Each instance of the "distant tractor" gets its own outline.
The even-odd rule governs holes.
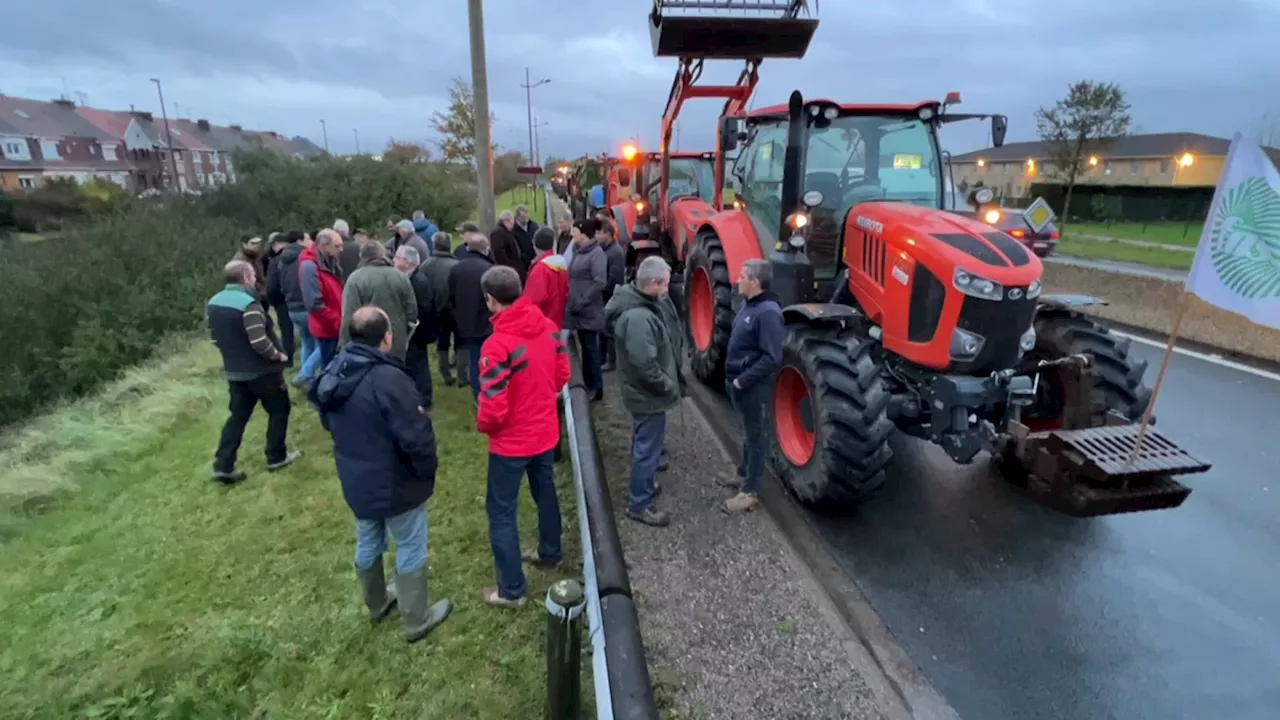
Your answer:
[[[805,504],[832,511],[865,499],[885,484],[896,430],[938,444],[956,463],[969,463],[987,450],[1005,477],[1063,513],[1086,516],[1178,507],[1191,492],[1171,477],[1209,469],[1153,429],[1136,455],[1137,423],[1151,396],[1142,379],[1146,365],[1129,357],[1129,345],[1080,309],[1098,299],[1043,294],[1041,261],[1020,242],[978,219],[948,212],[938,129],[947,122],[989,119],[993,144],[1002,146],[1008,123],[1003,116],[950,113],[960,97],[901,104],[850,104],[791,95],[788,103],[745,112],[760,58],[802,57],[818,21],[801,18],[804,2],[755,3],[788,8],[777,18],[670,14],[690,2],[657,0],[650,18],[656,54],[680,57],[681,64],[663,120],[663,148],[685,97],[728,97],[719,128],[718,156],[737,151],[732,171],[741,185],[730,210],[700,197],[670,198],[670,167],[664,157],[658,207],[674,259],[683,265],[693,372],[706,383],[722,388],[724,354],[737,302],[733,283],[745,261],[768,259],[789,330],[774,390],[771,464],[791,493]],[[704,58],[750,57],[737,86],[697,86]],[[977,188],[967,198],[975,208],[992,202],[991,189]],[[724,185],[717,162],[716,192]]]

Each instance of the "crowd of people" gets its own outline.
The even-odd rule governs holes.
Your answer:
[[[247,479],[236,460],[245,427],[258,403],[268,415],[266,468],[274,472],[301,458],[286,444],[291,405],[284,373],[296,366],[292,383],[303,390],[331,436],[338,477],[356,525],[355,572],[372,622],[381,621],[398,605],[407,639],[416,643],[450,615],[450,600],[428,603],[426,503],[433,493],[439,453],[430,414],[435,395],[428,351],[435,344],[440,377],[446,386],[469,387],[476,404],[476,427],[490,442],[486,508],[497,583],[481,591],[482,602],[505,609],[524,606],[528,589],[521,563],[550,567],[561,562],[561,516],[553,475],[562,437],[558,401],[570,375],[566,340],[576,338],[591,401],[603,399],[604,372],[617,369],[623,404],[634,420],[626,517],[649,525],[665,526],[671,518],[654,504],[665,459],[666,415],[685,395],[683,331],[668,291],[672,271],[660,256],[644,259],[631,282],[624,282],[624,253],[607,213],[575,223],[561,219],[556,230],[538,227],[524,206],[502,214],[490,235],[471,222],[463,225],[459,247],[419,211],[411,220],[389,217],[385,243],[341,220],[317,232],[292,231],[242,237],[239,250],[224,269],[226,286],[207,303],[208,329],[222,356],[231,401],[214,460],[213,479],[232,486]],[[768,264],[748,263],[737,283],[747,301],[730,338],[727,367],[728,391],[746,432],[735,495],[723,507],[731,513],[755,508],[763,466],[763,426],[770,378],[781,358],[781,308],[768,292]],[[516,522],[519,489],[526,476],[538,511],[538,546],[522,553]],[[388,533],[395,544],[395,581],[388,584],[383,565]]]

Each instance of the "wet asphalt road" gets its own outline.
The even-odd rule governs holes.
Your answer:
[[[1280,383],[1178,354],[1174,360],[1157,406],[1158,428],[1185,447],[1215,463],[1214,469],[1189,481],[1195,491],[1180,509],[1079,521],[1041,508],[988,472],[984,462],[958,468],[934,447],[905,437],[896,442],[891,481],[853,517],[825,518],[810,513],[810,520],[897,639],[939,692],[967,719],[1275,720],[1280,706],[1280,440],[1272,429],[1280,402]],[[1132,350],[1150,361],[1150,384],[1162,351],[1135,342]]]

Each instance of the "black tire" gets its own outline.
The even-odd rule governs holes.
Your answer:
[[[705,270],[710,280],[712,302],[711,334],[709,345],[701,350],[691,342],[691,365],[695,376],[704,383],[718,390],[722,390],[724,381],[724,355],[732,327],[733,317],[732,301],[733,285],[728,273],[727,264],[721,243],[713,231],[702,231],[697,236],[694,247],[686,264],[684,288],[686,303],[685,311],[686,321],[692,338],[693,316],[693,296],[695,292],[695,277],[698,270]]]
[[[798,372],[805,380],[812,416],[813,447],[811,457],[799,466],[783,450],[779,436],[782,431],[779,415],[780,388],[776,385],[770,462],[789,491],[805,505],[824,511],[842,511],[874,494],[886,481],[886,468],[893,455],[889,442],[896,428],[887,415],[891,397],[882,380],[883,364],[876,359],[877,342],[860,337],[854,330],[793,324],[789,329],[783,352],[782,368],[777,382],[782,383],[789,370]]]

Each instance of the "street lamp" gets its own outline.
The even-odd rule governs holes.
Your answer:
[[[530,77],[530,70],[526,66],[526,82],[520,86],[526,88],[527,111],[528,117],[530,160],[536,164],[536,150],[534,138],[534,122],[532,114],[531,97],[531,89],[548,83],[552,80],[545,78],[541,79],[536,82],[531,82]]]
[[[360,148],[358,130],[357,128],[353,128],[353,132],[355,140],[355,146],[356,154],[361,155]]]
[[[539,159],[540,157],[540,138],[539,129],[548,126],[550,122],[538,122],[536,118],[534,118],[534,155],[532,159],[532,164],[536,166],[540,165]]]
[[[175,150],[173,146],[172,135],[169,123],[161,86],[161,81],[156,78],[151,78],[150,81],[156,84],[166,133],[166,141],[173,174],[171,182],[173,187],[178,187],[178,173]]]

